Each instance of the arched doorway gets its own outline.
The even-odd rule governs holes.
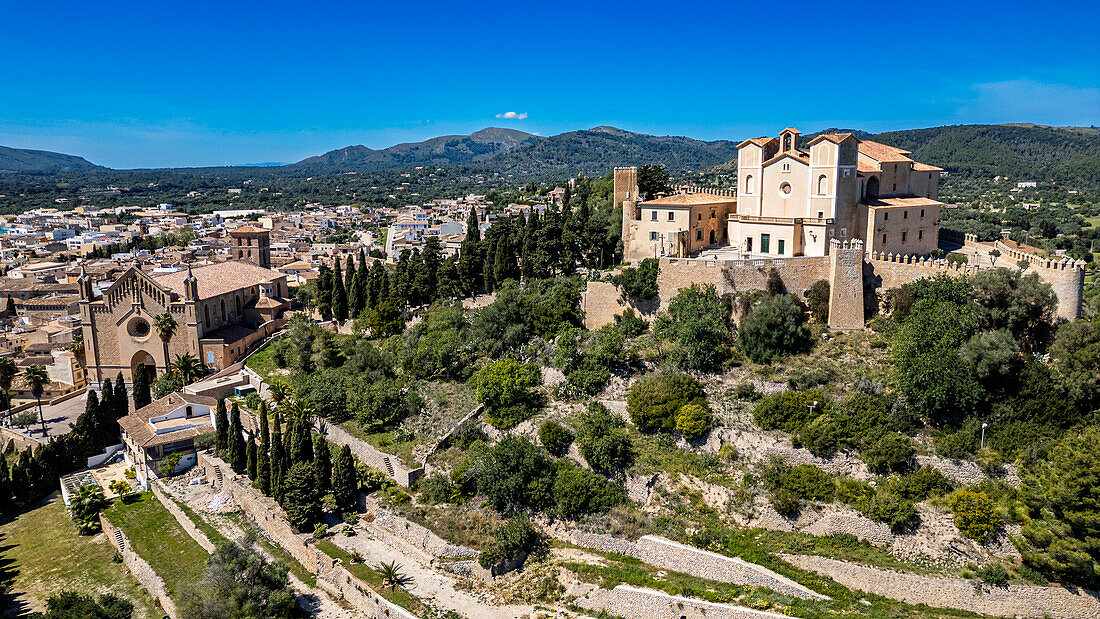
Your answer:
[[[151,386],[156,377],[156,362],[153,356],[149,352],[142,350],[138,350],[133,356],[130,363],[131,373],[131,383],[137,375],[137,369],[140,364],[144,364],[146,376]]]
[[[879,182],[878,177],[872,176],[867,180],[866,191],[866,195],[867,199],[873,199],[878,197],[879,193]]]

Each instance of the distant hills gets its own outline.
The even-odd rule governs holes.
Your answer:
[[[591,176],[607,174],[614,166],[662,163],[673,173],[733,165],[737,142],[730,140],[704,141],[678,136],[654,136],[605,126],[544,137],[506,128],[489,128],[466,135],[443,136],[376,150],[361,145],[342,148],[286,165],[178,169],[162,171],[227,176],[325,176],[351,172],[365,173],[402,170],[423,166],[456,167],[467,173],[501,174],[511,183],[552,177],[563,178],[582,173]],[[1093,127],[1053,127],[1030,124],[1006,125],[959,125],[872,134],[858,129],[828,129],[822,132],[849,131],[862,139],[871,139],[912,151],[915,159],[942,167],[956,176],[986,178],[998,175],[1035,180],[1052,180],[1100,190],[1100,129]],[[61,173],[114,172],[72,155],[0,147],[0,170]],[[116,171],[121,175],[133,175],[143,171]]]
[[[37,150],[19,149],[0,146],[0,170],[24,172],[84,172],[108,169],[89,162],[82,157],[59,153]]]

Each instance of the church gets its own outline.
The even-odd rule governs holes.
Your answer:
[[[616,204],[623,204],[623,229],[624,259],[634,261],[645,258],[711,256],[720,259],[825,256],[831,239],[862,241],[866,252],[926,256],[937,248],[941,203],[937,201],[940,168],[913,161],[910,152],[873,141],[858,139],[850,133],[822,133],[802,145],[801,132],[789,126],[777,136],[747,139],[738,145],[736,194],[727,190],[687,189],[674,196],[646,196],[648,201],[639,201],[636,168],[616,168],[614,176]]]
[[[92,281],[83,270],[78,281],[82,327],[89,385],[96,386],[121,372],[127,382],[131,382],[140,364],[144,364],[150,378],[163,373],[178,357],[189,354],[200,360],[212,372],[222,370],[239,360],[256,344],[281,327],[289,305],[286,275],[270,268],[270,244],[267,230],[249,227],[231,233],[233,260],[153,276],[133,266],[99,296]],[[162,340],[155,326],[157,317],[168,313],[176,323],[175,332],[167,342]]]

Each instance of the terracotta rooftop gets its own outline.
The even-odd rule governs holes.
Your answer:
[[[751,143],[762,147],[766,146],[770,143],[777,142],[776,138],[765,137],[749,138],[736,146],[740,148],[747,144]]]
[[[812,145],[821,140],[827,140],[838,144],[847,139],[854,137],[852,133],[848,132],[842,133],[833,133],[821,134],[809,142],[808,145]]]
[[[799,151],[788,151],[777,154],[763,163],[766,166],[785,157],[789,157],[805,164],[809,164],[809,158],[806,153]]]
[[[872,141],[864,140],[859,143],[859,152],[880,162],[905,162],[912,161],[908,156],[912,152]]]
[[[922,163],[914,162],[913,166],[913,170],[915,171],[936,172],[943,171],[943,169],[938,167]]]
[[[243,288],[285,277],[283,273],[262,267],[248,260],[232,260],[192,269],[193,274],[198,281],[198,290],[200,298],[205,299]],[[184,281],[188,275],[188,270],[173,272],[153,277],[156,283],[182,296],[185,294]]]
[[[118,422],[124,432],[133,439],[135,443],[141,446],[151,446],[188,439],[214,430],[212,425],[201,428],[187,428],[180,430],[156,434],[149,422],[151,418],[167,414],[187,404],[197,404],[214,407],[217,401],[210,397],[175,392],[119,419]]]
[[[247,233],[262,233],[269,232],[269,230],[251,225],[244,225],[246,226],[239,227],[230,232],[230,234]]]
[[[936,206],[943,206],[942,203],[932,199],[923,197],[890,197],[888,198],[878,198],[865,200],[864,204],[873,208],[890,208]]]
[[[862,173],[876,173],[881,172],[880,166],[873,165],[863,160],[857,160],[857,172]]]
[[[730,196],[722,196],[705,193],[682,193],[643,202],[639,206],[686,206],[725,203],[736,203],[738,198]]]

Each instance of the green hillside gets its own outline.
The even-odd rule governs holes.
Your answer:
[[[103,168],[89,162],[82,157],[47,151],[12,148],[0,146],[0,171],[39,172],[68,172],[102,170]]]

